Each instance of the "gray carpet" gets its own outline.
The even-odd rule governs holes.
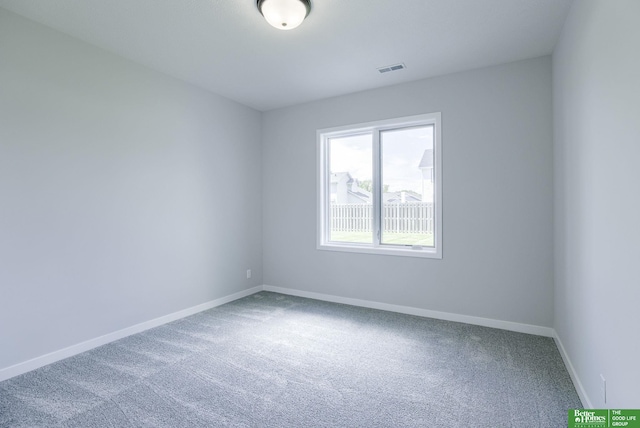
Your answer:
[[[488,328],[317,301],[265,292],[138,334],[0,383],[0,427],[13,427],[313,427],[566,427],[568,409],[582,406],[552,339]]]

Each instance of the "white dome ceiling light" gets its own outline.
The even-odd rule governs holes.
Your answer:
[[[311,9],[310,0],[257,0],[257,7],[268,23],[274,27],[283,30],[290,30],[299,26],[309,14]]]

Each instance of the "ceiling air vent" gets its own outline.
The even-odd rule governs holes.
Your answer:
[[[400,64],[396,64],[378,68],[377,69],[381,74],[405,69],[407,67],[402,63],[398,63]]]

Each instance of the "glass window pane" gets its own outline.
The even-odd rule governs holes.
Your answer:
[[[424,126],[384,131],[380,132],[381,149],[382,191],[381,244],[434,247],[434,125]]]
[[[330,171],[329,220],[329,240],[336,242],[365,243],[371,244],[373,240],[372,226],[373,222],[372,199],[372,134],[351,136],[329,139],[329,167]]]

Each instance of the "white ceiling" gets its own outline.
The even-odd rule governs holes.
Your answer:
[[[299,28],[289,31],[278,30],[268,25],[257,10],[254,0],[0,0],[0,6],[36,21],[150,67],[207,89],[262,111],[393,84],[550,54],[559,36],[572,0],[312,0],[312,12]],[[407,66],[405,70],[380,75],[375,68],[400,62]]]

